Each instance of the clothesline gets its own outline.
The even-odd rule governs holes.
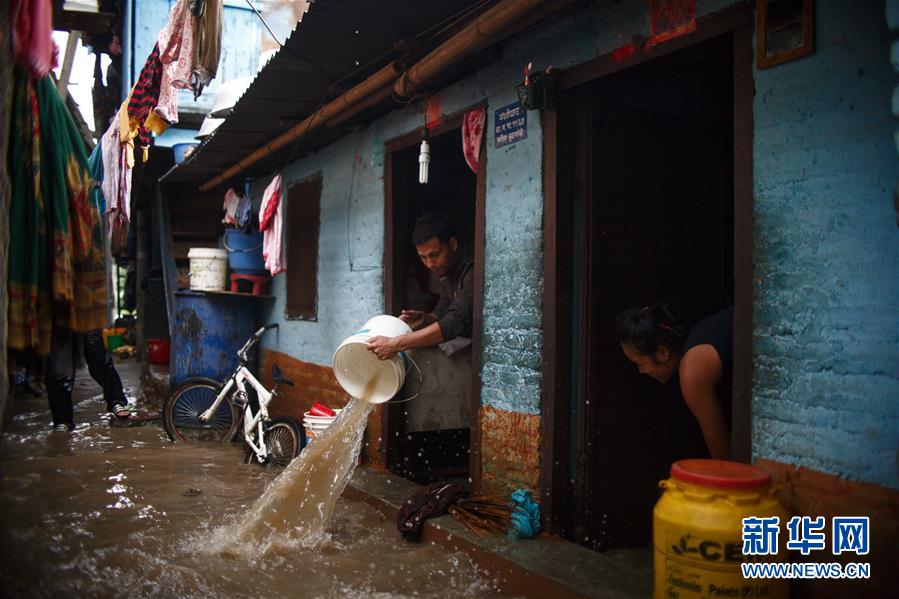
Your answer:
[[[135,165],[135,150],[139,149],[142,163],[148,159],[151,134],[159,135],[178,122],[178,90],[192,89],[196,98],[216,75],[219,62],[223,4],[222,0],[178,0],[171,10],[169,17],[127,97],[120,107],[94,152],[102,157],[103,175],[102,188],[110,237],[123,236],[131,220],[130,208],[132,171]]]

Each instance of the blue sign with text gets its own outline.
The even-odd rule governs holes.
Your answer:
[[[494,132],[495,140],[495,147],[499,148],[527,138],[527,111],[522,108],[519,102],[514,103],[495,110]]]

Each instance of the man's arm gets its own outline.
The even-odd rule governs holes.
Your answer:
[[[703,344],[690,349],[684,356],[679,367],[680,386],[685,402],[700,425],[707,447],[712,458],[725,460],[729,459],[731,450],[729,428],[725,420],[724,410],[715,390],[723,375],[723,367],[719,356],[711,345]]]
[[[417,331],[392,338],[380,336],[372,338],[368,344],[368,348],[382,360],[388,359],[401,351],[423,347],[434,346],[444,341],[439,324],[435,322]]]
[[[433,312],[428,313],[417,310],[403,310],[399,318],[414,330],[418,330],[436,321],[437,317]]]

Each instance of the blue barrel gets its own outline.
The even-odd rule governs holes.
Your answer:
[[[170,386],[174,388],[189,377],[202,376],[222,380],[233,372],[238,362],[237,352],[255,331],[255,313],[253,303],[247,299],[185,291],[175,293],[175,320],[174,335],[171,340],[170,375]]]
[[[259,232],[247,234],[238,229],[225,229],[224,245],[229,254],[229,267],[232,273],[255,275],[265,273],[265,266],[262,252],[263,234]]]

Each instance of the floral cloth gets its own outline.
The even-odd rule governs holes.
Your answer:
[[[160,51],[160,60],[163,66],[161,88],[158,104],[147,123],[148,128],[154,131],[161,126],[165,127],[178,122],[178,104],[177,97],[179,89],[189,89],[193,57],[194,18],[189,11],[189,0],[179,0],[172,9],[168,23],[160,33],[158,40]]]
[[[104,326],[106,322],[106,276],[102,234],[97,206],[89,198],[91,183],[84,147],[76,126],[48,76],[34,82],[24,70],[16,69],[13,97],[13,123],[9,157],[13,187],[10,215],[10,240],[8,285],[10,300],[8,312],[10,348],[45,355],[50,352],[51,334],[54,327],[81,333]]]

